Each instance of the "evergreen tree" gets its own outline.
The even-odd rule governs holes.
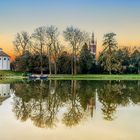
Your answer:
[[[111,73],[112,75],[112,71],[115,72],[120,71],[121,69],[121,63],[119,57],[118,59],[116,53],[117,47],[117,43],[115,38],[116,34],[112,33],[108,33],[104,35],[104,39],[103,44],[104,49],[102,53],[101,58],[103,60],[101,65],[105,68],[104,69],[108,71],[110,75]]]
[[[84,74],[89,73],[90,70],[93,64],[94,60],[92,54],[91,55],[89,48],[88,50],[88,46],[85,42],[85,44],[82,48],[80,54],[79,62],[80,68],[80,72]]]

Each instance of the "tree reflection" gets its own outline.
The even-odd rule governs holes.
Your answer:
[[[14,111],[17,118],[18,119],[22,120],[20,121],[25,121],[29,118],[31,110],[30,104],[29,104],[25,102],[23,102],[25,101],[21,98],[14,97],[14,107],[13,111]]]
[[[43,96],[42,96],[45,91],[45,87],[42,82],[42,84],[40,86],[40,93],[39,93],[40,95],[37,101],[35,101],[36,105],[34,107],[32,112],[31,119],[34,123],[36,126],[40,127],[44,128],[42,127],[46,127],[53,128],[56,124],[57,120],[56,113],[58,112],[58,108],[60,105],[59,98],[56,94],[56,90],[55,87],[51,87],[51,85],[49,85],[49,90],[46,91],[47,95],[46,99],[45,97],[44,99]],[[52,91],[53,89],[53,93]]]
[[[133,99],[135,95],[140,102],[140,100],[138,92],[139,87],[136,86],[138,85],[134,83],[136,82],[131,82],[131,86],[129,83],[130,82],[118,81],[119,82],[113,81],[109,81],[100,88],[98,92],[99,100],[102,104],[102,108],[101,109],[103,113],[105,121],[106,120],[113,120],[115,117],[115,113],[118,106],[126,106],[132,102],[134,102]],[[133,91],[134,93],[131,92]]]
[[[79,85],[80,84],[81,85],[79,91],[80,103],[82,106],[84,110],[84,111],[88,110],[90,114],[91,117],[93,117],[93,114],[96,107],[96,94],[97,86],[95,82],[87,81],[80,81]]]
[[[13,111],[18,119],[25,122],[28,118],[32,121],[35,126],[43,128],[53,128],[57,126],[58,121],[62,121],[67,127],[71,127],[80,124],[81,121],[84,121],[90,117],[94,117],[94,111],[96,108],[96,95],[98,96],[98,100],[102,105],[101,109],[103,114],[103,119],[111,121],[115,119],[117,107],[122,106],[126,106],[130,104],[136,104],[140,103],[140,86],[139,81],[135,81],[131,82],[127,81],[49,81],[45,82],[37,81],[39,82],[16,83],[11,86],[15,91],[15,95],[13,99]]]
[[[71,93],[69,97],[68,110],[67,108],[68,112],[64,113],[63,122],[65,125],[70,127],[75,125],[79,123],[83,117],[83,112],[80,104],[79,103],[79,99],[78,92],[77,94],[78,88],[77,81],[73,81],[72,79],[71,84]]]
[[[102,108],[101,109],[103,113],[104,117],[104,119],[109,120],[113,120],[114,118],[114,114],[116,111],[117,105],[115,101],[114,95],[117,91],[117,93],[120,92],[120,88],[121,88],[120,86],[115,84],[115,85],[110,84],[112,83],[107,83],[107,85],[104,85],[103,88],[99,90],[99,99],[102,104]]]
[[[14,107],[13,111],[16,113],[17,119],[19,119],[25,121],[29,118],[31,118],[31,119],[36,126],[41,127],[51,127],[55,126],[56,118],[56,113],[58,109],[59,104],[59,100],[57,96],[55,96],[55,91],[53,96],[50,92],[49,94],[49,88],[53,88],[51,87],[49,87],[48,84],[40,83],[34,83],[29,85],[31,86],[29,87],[28,88],[28,84],[24,85],[23,84],[19,85],[15,85],[16,92],[16,96],[14,99]],[[24,93],[21,93],[20,89],[25,89],[21,91]],[[21,97],[22,98],[17,97],[17,95]],[[26,115],[26,119],[22,119],[25,118],[25,114]],[[21,87],[24,86],[24,88]],[[28,93],[27,91],[28,89]]]

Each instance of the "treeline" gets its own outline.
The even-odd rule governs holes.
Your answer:
[[[12,70],[18,71],[35,73],[63,74],[98,74],[107,73],[111,74],[124,73],[140,73],[140,51],[138,48],[130,51],[128,47],[118,48],[117,42],[115,38],[116,34],[112,33],[108,33],[104,35],[103,44],[103,49],[100,53],[98,59],[96,59],[96,56],[92,54],[90,49],[88,45],[90,40],[89,32],[88,33],[72,26],[66,28],[63,32],[63,39],[60,35],[57,27],[53,26],[47,27],[40,27],[35,29],[31,35],[25,31],[17,34],[13,42],[15,51],[16,52],[16,56],[15,60],[11,64]]]

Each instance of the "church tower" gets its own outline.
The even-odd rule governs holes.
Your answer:
[[[95,41],[94,33],[92,33],[92,35],[91,40],[89,44],[89,48],[91,52],[91,54],[93,54],[96,62],[96,55],[97,45],[97,41]]]

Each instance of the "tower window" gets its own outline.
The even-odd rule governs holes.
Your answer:
[[[3,59],[6,60],[6,58]]]
[[[1,61],[1,57],[0,59]]]

